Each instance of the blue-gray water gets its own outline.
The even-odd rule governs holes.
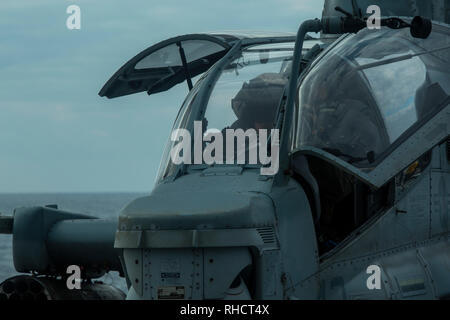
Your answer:
[[[42,206],[52,204],[57,204],[59,209],[67,211],[92,215],[102,218],[117,218],[120,210],[132,200],[143,195],[134,193],[101,194],[97,193],[91,193],[89,194],[0,194],[0,212],[4,215],[12,215],[14,208],[34,206]],[[0,283],[12,276],[17,274],[14,268],[12,258],[12,237],[9,235],[0,235]],[[125,280],[119,277],[117,272],[112,272],[104,276],[101,280],[105,283],[113,285],[119,289],[126,290]]]

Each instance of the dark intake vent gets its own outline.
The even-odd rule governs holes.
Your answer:
[[[258,228],[257,230],[262,239],[265,244],[269,244],[274,243],[276,242],[276,238],[274,229],[271,227],[265,227],[263,228]]]
[[[450,136],[447,140],[447,159],[450,163]]]

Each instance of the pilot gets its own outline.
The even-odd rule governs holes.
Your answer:
[[[375,157],[382,153],[388,145],[387,136],[383,126],[379,124],[379,117],[376,112],[376,103],[371,100],[356,73],[344,73],[338,67],[335,74],[328,74],[323,77],[317,77],[310,89],[302,99],[301,124],[301,143],[307,145],[322,149],[354,165],[364,164],[370,166]],[[340,168],[325,161],[310,161],[310,170],[320,186],[321,206],[321,231],[325,238],[336,243],[340,242],[358,220],[348,221],[349,213],[354,210],[352,199],[354,188],[354,179]]]
[[[238,119],[229,127],[224,128],[222,132],[224,139],[224,149],[227,143],[225,129],[240,130],[246,131],[254,128],[258,137],[261,129],[269,130],[266,134],[270,135],[270,131],[274,126],[279,105],[288,79],[281,74],[275,73],[265,73],[243,84],[242,88],[232,100],[231,105],[233,111]],[[257,149],[257,145],[247,145],[245,151],[245,158],[249,159],[249,151]],[[237,140],[234,141],[234,159],[236,160],[242,151],[238,151]]]
[[[322,78],[317,78],[306,99],[303,99],[303,106],[301,114],[302,120],[302,143],[321,148],[351,163],[371,162],[366,156],[370,153],[377,155],[381,154],[389,144],[387,134],[376,110],[377,106],[375,101],[371,100],[371,96],[366,94],[367,90],[361,85],[362,81],[355,73],[341,75],[332,74]]]
[[[243,84],[242,88],[232,101],[232,109],[238,119],[230,128],[233,129],[243,129],[244,131],[248,129],[253,129],[257,130],[264,129],[270,130],[274,127],[274,123],[283,92],[288,80],[282,74],[274,73],[265,73]]]

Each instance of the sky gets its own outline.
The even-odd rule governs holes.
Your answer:
[[[319,0],[195,0],[191,1],[173,0],[156,1],[152,0],[2,0],[0,7],[0,193],[105,192],[149,192],[153,188],[162,153],[177,113],[187,93],[186,84],[179,85],[167,92],[149,96],[145,93],[110,100],[97,96],[101,87],[124,63],[146,48],[160,41],[182,34],[227,30],[296,31],[303,20],[321,16],[323,2]],[[67,7],[74,4],[81,8],[81,30],[70,30],[66,27]]]

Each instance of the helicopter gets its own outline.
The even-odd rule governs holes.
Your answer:
[[[169,39],[144,50],[121,67],[102,88],[98,95],[111,99],[144,92],[152,96],[185,82],[190,90],[180,109],[164,152],[154,189],[150,195],[134,200],[121,211],[118,222],[60,210],[55,206],[16,209],[13,217],[0,217],[0,233],[12,234],[14,267],[23,274],[0,283],[0,297],[41,299],[218,300],[290,300],[449,299],[450,227],[450,1],[367,1],[325,0],[322,19],[303,21],[297,33],[232,32],[185,35]],[[118,271],[127,281],[128,293],[124,294],[112,287],[90,281],[110,271]],[[380,29],[368,29],[364,7],[375,4],[381,8]],[[81,289],[72,291],[66,287],[67,267],[81,266]],[[267,173],[267,163],[261,162],[261,152],[277,161],[276,171]],[[225,160],[220,158],[220,149],[229,151]]]

